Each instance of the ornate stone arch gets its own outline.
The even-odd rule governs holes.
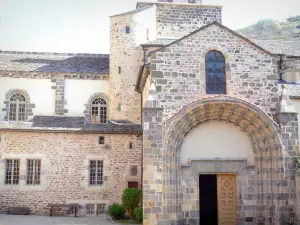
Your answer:
[[[184,217],[181,207],[182,200],[181,187],[181,178],[180,151],[183,140],[190,130],[202,123],[212,120],[226,121],[235,125],[246,133],[251,143],[255,156],[255,162],[254,173],[255,181],[254,185],[255,189],[255,206],[253,210],[257,219],[265,220],[271,218],[273,221],[277,215],[278,205],[279,200],[284,198],[284,188],[289,186],[284,177],[284,165],[282,153],[282,145],[279,134],[281,129],[278,124],[260,108],[246,101],[237,98],[226,96],[214,96],[196,101],[188,105],[164,124],[164,129],[163,170],[163,176],[166,181],[163,188],[163,203],[164,215],[170,215],[177,220],[182,220]],[[188,212],[189,215],[195,212]],[[283,200],[280,204],[284,205]]]
[[[96,93],[91,96],[90,97],[85,105],[85,109],[84,113],[85,117],[85,123],[91,123],[91,108],[93,100],[97,98],[101,98],[105,100],[107,104],[107,120],[109,120],[109,98],[106,94],[99,92],[97,93]]]
[[[229,95],[230,95],[231,92],[230,87],[231,74],[230,59],[228,52],[224,49],[217,47],[210,47],[212,48],[208,48],[202,51],[200,61],[200,74],[201,92],[202,96],[208,95],[206,93],[206,66],[205,61],[207,53],[211,51],[217,51],[222,53],[225,59],[225,67],[226,73],[225,71],[226,81],[226,94]]]
[[[23,89],[10,89],[5,95],[5,103],[4,101],[5,108],[4,108],[1,110],[6,112],[6,114],[4,118],[5,120],[9,120],[10,100],[11,96],[17,93],[19,93],[24,96],[25,100],[25,105],[26,109],[25,116],[25,120],[27,120],[33,117],[33,109],[35,108],[35,104],[31,103],[30,97],[27,91]]]

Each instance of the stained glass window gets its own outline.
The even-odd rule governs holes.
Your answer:
[[[14,121],[24,121],[26,117],[26,102],[25,98],[22,94],[18,93],[16,93],[12,95],[9,102],[9,120]]]
[[[214,50],[213,51],[209,51],[206,55],[205,61],[206,71],[206,93],[209,94],[226,94],[226,78],[225,63],[225,59],[222,53]]]
[[[93,100],[92,105],[91,111],[92,113],[91,117],[92,121],[92,123],[107,123],[107,104],[105,100],[101,98],[97,98]]]

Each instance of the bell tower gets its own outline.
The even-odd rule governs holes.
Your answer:
[[[182,3],[189,4],[187,3],[194,4],[202,4],[202,0],[158,0],[158,2],[162,2],[173,3]]]

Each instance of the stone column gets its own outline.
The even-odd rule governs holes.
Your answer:
[[[51,88],[56,91],[54,92],[55,96],[55,114],[58,115],[63,115],[69,111],[65,109],[65,106],[66,102],[64,98],[65,92],[64,93],[65,86],[65,82],[64,75],[57,75],[55,79],[51,79],[52,84]]]
[[[163,184],[163,144],[162,121],[163,109],[158,107],[157,108],[158,102],[156,96],[156,92],[154,84],[152,83],[146,103],[146,105],[143,111],[144,122],[143,125],[143,181],[143,212],[144,218],[143,225],[154,225],[159,224],[159,216],[162,212]]]
[[[277,119],[281,126],[281,134],[282,146],[283,148],[282,153],[283,173],[282,185],[282,194],[278,196],[279,204],[276,211],[276,224],[297,224],[293,222],[295,222],[296,216],[300,211],[298,210],[296,198],[300,198],[300,193],[296,191],[296,168],[295,157],[299,155],[299,148],[298,125],[297,114],[298,114],[293,105],[283,86],[282,87],[282,93],[281,98],[276,111],[276,115]]]

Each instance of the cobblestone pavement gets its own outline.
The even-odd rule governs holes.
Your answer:
[[[0,214],[0,225],[110,225],[112,224],[107,217],[108,216],[96,217],[64,217],[60,217],[38,216],[26,216],[6,215]]]

